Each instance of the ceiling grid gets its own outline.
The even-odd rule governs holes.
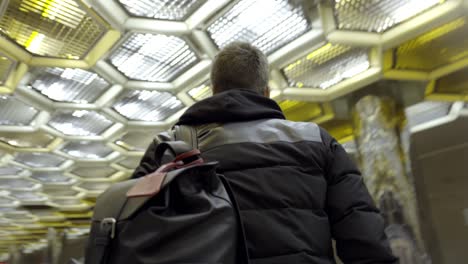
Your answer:
[[[19,230],[32,236],[29,226],[44,231],[49,227],[72,228],[84,225],[72,217],[80,214],[89,219],[94,199],[112,183],[128,178],[137,165],[147,146],[157,133],[171,127],[189,106],[211,95],[209,72],[212,60],[219,49],[233,41],[250,41],[267,54],[271,69],[271,97],[277,101],[289,119],[320,122],[333,121],[335,115],[329,103],[334,99],[351,93],[380,79],[417,80],[428,82],[428,98],[448,101],[467,100],[465,71],[468,66],[467,0],[388,0],[376,2],[367,0],[346,1],[342,0],[308,1],[273,0],[34,0],[3,0],[0,15],[0,225],[10,228],[0,232],[0,254],[8,251],[8,240],[34,249],[44,243],[42,235],[34,235],[34,239],[19,239],[12,230]],[[426,116],[415,116],[412,122],[419,128],[424,120],[446,115],[452,103],[420,105],[428,111]],[[456,76],[454,82],[447,81],[444,76]]]

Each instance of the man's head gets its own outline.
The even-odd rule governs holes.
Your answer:
[[[269,91],[268,86],[268,62],[266,56],[257,48],[247,43],[239,42],[233,42],[221,50],[214,60],[211,72],[211,81],[214,94],[233,89],[247,89],[255,91],[260,94],[268,96]]]

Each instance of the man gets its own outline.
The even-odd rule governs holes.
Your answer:
[[[332,237],[335,239],[339,257],[346,263],[395,263],[396,259],[391,252],[384,231],[384,222],[373,202],[359,172],[342,147],[324,130],[312,123],[286,121],[281,109],[274,101],[269,99],[268,78],[268,63],[264,53],[247,43],[232,43],[223,49],[215,58],[211,73],[211,80],[214,96],[192,105],[181,117],[178,124],[192,126],[196,132],[197,142],[205,160],[219,160],[219,171],[229,179],[238,201],[247,236],[247,246],[253,264],[268,264],[333,263]],[[158,141],[171,140],[170,136],[161,134],[147,151],[133,177],[140,177],[152,172],[160,165],[155,162],[154,151]]]

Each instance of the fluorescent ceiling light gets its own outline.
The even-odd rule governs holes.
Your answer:
[[[334,45],[329,43],[313,51],[306,56],[289,65],[282,70],[287,79],[290,86],[316,88],[326,89],[344,80],[352,77],[369,69],[370,65],[368,50],[339,45]]]
[[[180,110],[184,107],[183,103],[175,96],[167,92],[163,92],[143,90],[128,90],[123,93],[119,100],[113,105],[114,109],[122,115],[131,120],[149,121],[152,122],[161,121],[166,119]]]
[[[45,167],[58,167],[66,160],[63,158],[49,153],[45,153],[41,152],[37,153],[19,152],[14,159],[15,161],[34,168]]]
[[[12,165],[8,165],[4,167],[0,167],[0,175],[3,176],[16,176],[23,172],[25,170],[23,169]]]
[[[75,158],[90,159],[100,159],[106,157],[114,151],[112,149],[101,142],[89,141],[81,141],[77,142],[69,142],[60,150]]]
[[[13,96],[0,95],[0,125],[15,126],[23,126],[30,125],[32,121],[38,113],[39,111],[18,99]]]
[[[25,202],[40,202],[48,200],[48,198],[45,194],[33,192],[27,192],[24,191],[20,192],[14,192],[10,194],[10,196],[24,203]]]
[[[0,189],[13,190],[30,190],[34,189],[37,185],[36,183],[28,179],[22,178],[0,178]]]
[[[47,167],[51,168],[58,167],[65,161],[65,159],[61,157],[49,153],[39,152],[21,152],[16,155],[15,160],[15,161],[34,168]]]
[[[175,1],[171,0],[118,0],[129,13],[134,16],[141,17],[169,20],[181,21],[185,19],[191,14],[199,7],[208,0],[179,0]]]
[[[93,102],[109,88],[110,84],[105,80],[95,73],[81,69],[67,68],[36,68],[32,73],[34,77],[29,84],[32,88],[40,92],[49,98],[55,101],[77,103],[89,103]]]
[[[363,31],[375,32],[380,33],[385,31],[400,23],[409,19],[425,11],[434,6],[444,2],[440,0],[381,0],[377,1],[369,0],[355,0],[351,1],[347,0],[334,0],[334,13],[339,29]]]
[[[257,47],[267,54],[269,54],[292,41],[303,34],[310,28],[310,24],[304,14],[304,12],[300,5],[292,5],[290,0],[278,0],[274,1],[268,0],[242,0],[238,2],[229,10],[210,25],[207,30],[209,34],[217,46],[221,48],[234,41],[239,41],[248,42]]]
[[[68,185],[74,183],[76,180],[67,176],[63,175],[63,173],[61,172],[36,172],[30,177],[32,178],[39,181],[43,184],[50,184],[57,185],[55,184],[62,185]]]
[[[57,111],[53,114],[51,119],[48,124],[52,127],[66,135],[81,136],[94,136],[99,135],[107,129],[112,126],[113,122],[104,116],[93,111],[81,110],[72,111],[70,110],[64,110],[60,111]]]
[[[15,0],[8,2],[5,11],[0,19],[0,34],[8,37],[33,54],[43,56],[73,59],[80,59],[85,57],[89,51],[104,34],[106,31],[106,25],[102,24],[93,15],[87,14],[85,10],[77,1],[69,0],[50,0],[46,1],[38,0]]]
[[[156,82],[170,82],[193,65],[199,60],[196,54],[184,40],[180,37],[155,34],[132,33],[111,55],[109,59],[111,63],[121,72],[130,79],[136,80]]]

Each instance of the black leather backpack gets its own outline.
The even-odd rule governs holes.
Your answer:
[[[173,160],[163,165],[156,171],[142,178],[117,183],[112,186],[97,199],[85,259],[85,264],[176,264],[206,264],[210,263],[237,264],[248,264],[248,259],[243,228],[236,202],[228,183],[222,175],[216,174],[216,162],[205,163],[200,156],[200,152],[182,141],[172,141],[159,144],[156,150],[156,156],[159,160],[172,155]]]

